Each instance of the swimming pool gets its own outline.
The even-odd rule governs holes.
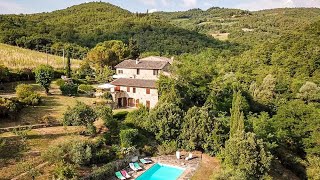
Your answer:
[[[185,169],[183,168],[176,167],[158,163],[154,165],[149,169],[137,178],[135,179],[138,180],[177,180],[178,177],[183,173]]]

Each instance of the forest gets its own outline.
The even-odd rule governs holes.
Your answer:
[[[100,115],[110,130],[103,136],[113,142],[104,142],[110,145],[115,142],[124,147],[132,147],[153,152],[155,146],[164,151],[183,149],[191,151],[198,150],[217,157],[221,160],[222,170],[209,178],[214,179],[273,179],[275,174],[281,174],[276,167],[280,164],[291,171],[300,179],[320,179],[320,8],[291,8],[266,10],[253,12],[235,9],[229,9],[214,7],[207,10],[195,9],[179,12],[133,13],[107,3],[96,2],[82,4],[54,12],[25,15],[0,15],[0,42],[39,51],[47,51],[56,55],[61,55],[64,48],[69,52],[69,57],[83,59],[83,65],[71,75],[78,78],[89,76],[95,72],[96,80],[109,79],[113,66],[124,59],[150,55],[175,57],[170,77],[161,76],[157,83],[159,92],[159,103],[153,110],[143,107],[128,113],[120,123],[112,118],[112,110],[106,109],[90,110],[83,104],[78,104],[76,108],[67,110],[71,117],[75,117],[76,112],[82,110],[96,118]],[[229,34],[226,40],[215,39],[212,34]],[[65,117],[64,123],[70,125],[79,123]],[[85,124],[90,131],[94,131],[91,124]],[[47,156],[51,157],[48,151]]]

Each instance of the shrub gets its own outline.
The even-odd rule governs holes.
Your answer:
[[[19,84],[16,88],[15,91],[16,89],[16,94],[19,99],[24,99],[29,96],[33,94],[34,89],[32,85],[23,84]]]
[[[111,108],[107,106],[103,105],[99,105],[95,107],[95,109],[98,115],[104,122],[107,127],[111,126],[110,125],[110,123],[113,119],[113,113]]]
[[[34,72],[35,72],[35,74],[36,82],[42,86],[43,87],[44,87],[47,94],[49,93],[49,88],[52,80],[54,76],[54,72],[53,67],[46,65],[41,65],[37,67]]]
[[[67,83],[65,84],[61,86],[60,85],[60,89],[62,93],[62,95],[67,96],[73,96],[77,95],[78,89],[78,85],[76,84],[71,83]]]
[[[77,69],[76,75],[78,78],[83,79],[87,77],[89,77],[93,75],[94,71],[90,66],[88,62],[86,61],[84,62],[83,62],[78,70]]]
[[[119,124],[118,120],[113,118],[113,113],[111,108],[105,105],[99,105],[95,108],[99,117],[103,120],[104,124],[109,130],[107,135],[111,135],[108,138],[109,142],[114,142],[113,139],[109,139],[115,137],[119,135],[119,129],[120,124]]]
[[[160,155],[167,155],[172,153],[176,151],[177,149],[177,142],[173,140],[169,141],[165,141],[160,145],[158,147],[158,151]]]
[[[35,106],[39,104],[40,104],[41,98],[41,96],[39,94],[35,93],[29,96],[20,102],[26,103],[24,104]]]
[[[128,111],[122,111],[115,113],[113,116],[113,118],[121,121],[125,119],[128,113]]]
[[[112,76],[114,73],[114,72],[111,67],[105,66],[106,67],[101,67],[97,69],[96,68],[95,75],[95,80],[101,83],[110,82],[112,80]]]
[[[78,91],[79,93],[88,94],[89,95],[93,95],[93,94],[95,90],[93,86],[89,85],[81,84],[80,86],[79,84]]]
[[[90,144],[86,142],[80,141],[76,142],[73,142],[69,151],[68,152],[70,155],[70,159],[74,164],[83,165],[89,164],[91,160],[92,156],[92,148]]]
[[[60,87],[66,84],[65,80],[61,79],[57,79],[59,80],[56,80],[55,84]]]
[[[114,172],[118,170],[115,163],[108,163],[108,164],[101,166],[103,167],[95,168],[93,171],[88,177],[84,178],[86,180],[105,180],[111,178],[109,177],[113,177]]]
[[[112,102],[113,98],[110,92],[108,91],[104,93],[102,93],[104,94],[100,97],[106,100],[111,100]]]
[[[72,79],[72,82],[76,84],[87,84],[86,80],[78,79]]]
[[[76,170],[75,166],[70,164],[61,162],[62,163],[58,163],[54,170],[53,175],[55,180],[56,179],[72,179],[76,178]]]
[[[139,131],[136,129],[124,129],[126,130],[121,130],[120,133],[120,138],[121,146],[126,148],[136,145],[138,140],[140,139],[138,139]]]
[[[55,69],[53,73],[53,78],[58,79],[56,78],[61,78],[61,75],[62,77],[65,73],[65,70],[63,69]]]
[[[146,154],[148,156],[153,156],[155,153],[157,149],[153,146],[147,145],[146,145],[142,148],[142,152]]]
[[[17,101],[12,100],[4,98],[0,98],[0,117],[5,117],[9,116],[11,118],[15,117],[17,112],[22,109],[22,104]]]
[[[79,165],[86,165],[90,163],[93,156],[94,147],[92,143],[89,141],[80,141],[76,139],[70,139],[61,143],[52,145],[49,147],[47,151],[42,154],[42,157],[46,160],[52,163],[63,162]]]
[[[39,104],[41,99],[40,95],[34,92],[34,87],[31,85],[23,84],[21,84],[16,87],[16,93],[19,100],[20,101],[25,104],[30,105],[37,105]]]
[[[8,68],[3,65],[0,64],[0,84],[4,82],[10,81],[9,80],[8,78],[10,73]]]
[[[125,119],[125,123],[131,126],[138,127],[143,129],[147,129],[148,123],[147,125],[147,120],[149,113],[149,112],[148,108],[140,104],[139,109],[132,111],[128,113]]]
[[[93,157],[92,162],[96,164],[107,163],[112,161],[115,160],[116,156],[116,152],[110,149],[104,149],[106,148],[102,149],[101,149],[96,152],[95,153]]]
[[[19,80],[23,81],[27,81],[34,80],[35,78],[35,76],[33,72],[32,73],[32,69],[27,68],[23,68],[23,69],[18,70],[17,74],[19,75]]]
[[[72,108],[68,108],[64,115],[63,122],[64,125],[72,125],[76,126],[83,125],[87,127],[87,129],[91,135],[92,134],[95,133],[95,127],[93,124],[93,122],[97,119],[97,115],[95,111],[89,106],[85,104],[82,102],[77,102],[76,106]]]

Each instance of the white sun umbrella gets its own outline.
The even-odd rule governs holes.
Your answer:
[[[115,87],[115,86],[109,83],[105,84],[103,84],[98,86],[99,89],[110,89]]]

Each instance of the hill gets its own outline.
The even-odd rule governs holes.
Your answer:
[[[36,67],[40,64],[47,64],[47,58],[48,60],[48,64],[56,68],[63,68],[63,58],[59,56],[52,55],[48,55],[44,53],[39,52],[8,45],[2,44],[0,42],[0,64],[2,64],[9,68],[13,69],[32,68]],[[75,67],[79,67],[81,61],[79,60],[72,60],[72,66]]]
[[[238,42],[237,39],[249,36],[257,38],[265,37],[263,38],[277,37],[280,35],[299,32],[303,33],[308,26],[320,19],[320,9],[316,8],[288,8],[265,10],[252,12],[236,9],[230,9],[214,7],[205,11],[197,9],[181,12],[159,12],[154,14],[164,19],[175,26],[187,29],[210,35],[217,35],[221,34],[224,35],[229,34],[229,39],[227,40]]]
[[[109,40],[121,40],[128,44],[129,39],[133,38],[137,40],[139,47],[142,52],[155,52],[163,54],[179,54],[198,51],[205,48],[223,48],[230,47],[230,43],[221,42],[203,34],[190,30],[171,25],[156,16],[152,16],[148,14],[135,14],[108,3],[98,2],[91,2],[78,5],[62,10],[46,13],[26,15],[0,15],[0,42],[36,50],[43,50],[50,47],[54,54],[61,54],[60,47],[73,46],[73,57],[80,58],[86,54],[88,48],[93,48],[97,43]]]

